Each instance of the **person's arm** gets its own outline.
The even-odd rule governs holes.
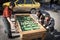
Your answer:
[[[10,23],[11,27],[14,27],[14,25],[12,21],[11,21],[9,17],[7,17],[8,22]]]
[[[8,16],[7,18],[8,21],[11,25],[12,23],[12,22]]]
[[[11,29],[15,29],[15,25],[14,24],[10,19],[8,16],[7,19],[10,24]]]

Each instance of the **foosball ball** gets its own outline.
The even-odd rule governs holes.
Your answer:
[[[46,29],[39,23],[35,20],[31,14],[15,14],[15,22],[17,30],[20,34],[20,40],[31,40],[39,38],[41,38],[41,40],[44,40],[46,33]]]

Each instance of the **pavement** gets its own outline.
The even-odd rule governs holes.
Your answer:
[[[51,10],[53,9],[49,10],[46,9],[45,11],[44,8],[41,8],[46,12],[48,12],[51,16],[52,17],[54,18],[55,22],[55,26],[53,27],[57,30],[56,31],[54,35],[52,35],[49,33],[47,33],[47,35],[45,39],[46,40],[60,40],[60,12],[56,12]],[[8,38],[6,33],[4,31],[5,28],[3,23],[2,16],[0,16],[0,40],[20,40],[20,37],[15,38],[11,39]],[[34,15],[34,14],[33,13],[33,15]]]

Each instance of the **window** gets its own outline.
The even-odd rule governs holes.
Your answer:
[[[26,4],[32,4],[32,0],[26,0]]]
[[[17,4],[24,4],[24,0],[18,0]]]

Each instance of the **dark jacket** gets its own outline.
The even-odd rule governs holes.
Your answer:
[[[50,28],[47,30],[52,31],[54,30],[54,28],[55,22],[53,18],[51,18],[47,24],[44,20],[45,28],[48,27]]]

